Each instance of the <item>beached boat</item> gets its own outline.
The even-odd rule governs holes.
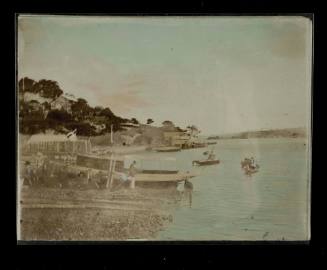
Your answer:
[[[134,160],[138,164],[139,168],[135,176],[136,183],[139,182],[147,183],[156,182],[177,182],[184,181],[187,179],[192,178],[198,175],[198,174],[191,172],[185,171],[179,171],[176,167],[176,157],[159,157],[151,155],[149,156],[133,155],[123,157],[127,166]],[[129,170],[125,169],[125,173]]]
[[[166,146],[164,147],[160,147],[154,148],[155,151],[160,152],[176,152],[181,151],[181,148],[180,147]]]
[[[101,171],[109,175],[112,174],[115,179],[127,177],[129,170],[129,165],[134,161],[136,161],[137,167],[135,178],[135,183],[145,183],[180,182],[197,176],[198,174],[186,171],[187,172],[182,172],[174,168],[162,168],[163,166],[159,166],[160,168],[149,168],[145,166],[144,161],[159,162],[163,162],[172,161],[173,164],[176,164],[176,159],[171,157],[160,158],[151,156],[149,157],[133,155],[125,156],[118,155],[107,157],[92,155],[77,155],[76,164],[70,167],[75,169],[77,171],[83,171],[88,174],[93,172],[96,173]]]
[[[219,164],[220,162],[220,160],[194,160],[192,163],[192,165],[204,166],[208,165],[212,165]]]

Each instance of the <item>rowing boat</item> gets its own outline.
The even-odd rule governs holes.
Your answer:
[[[204,166],[208,165],[212,165],[219,164],[220,162],[220,160],[201,160],[203,161],[198,160],[194,160],[192,163],[192,165]]]
[[[154,148],[155,151],[160,152],[176,152],[181,151],[181,148],[179,147],[172,147],[166,146],[168,147],[162,147]]]

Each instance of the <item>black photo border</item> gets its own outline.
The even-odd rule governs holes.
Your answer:
[[[285,5],[285,1],[243,1],[221,2],[213,4],[206,1],[197,1],[183,5],[162,3],[153,4],[128,1],[119,1],[106,2],[94,0],[90,3],[75,1],[58,1],[50,2],[35,0],[19,3],[15,1],[8,4],[9,9],[5,17],[8,24],[5,23],[4,31],[8,36],[5,43],[9,45],[4,54],[6,59],[6,75],[7,83],[6,88],[14,104],[6,103],[7,107],[3,113],[4,121],[9,124],[6,141],[13,141],[15,150],[8,150],[14,164],[9,173],[4,186],[6,203],[11,206],[8,210],[9,223],[5,235],[9,245],[6,252],[12,252],[16,259],[12,263],[16,264],[16,269],[25,269],[30,267],[46,269],[50,268],[55,269],[109,269],[113,263],[128,264],[135,266],[140,266],[144,264],[158,264],[162,266],[173,266],[181,269],[186,266],[193,266],[197,264],[211,266],[219,265],[221,259],[226,259],[236,263],[235,257],[249,260],[256,258],[266,259],[281,258],[301,260],[319,260],[326,256],[326,246],[324,236],[325,223],[323,219],[323,192],[326,192],[323,174],[323,155],[322,146],[325,145],[323,135],[323,113],[325,97],[321,75],[323,71],[322,65],[323,61],[323,10],[318,4],[297,2]],[[16,106],[15,88],[16,84],[16,53],[15,49],[16,35],[16,22],[18,14],[94,15],[109,15],[114,16],[121,15],[154,16],[215,16],[224,15],[245,16],[252,15],[257,16],[274,15],[305,16],[310,18],[313,22],[313,52],[314,56],[312,74],[312,151],[311,218],[311,240],[303,242],[247,241],[188,241],[102,242],[17,242],[16,232]],[[12,118],[7,117],[8,112],[13,112]]]

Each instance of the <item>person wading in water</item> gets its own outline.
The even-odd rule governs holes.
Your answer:
[[[191,208],[192,204],[192,199],[193,185],[190,181],[189,182],[187,178],[184,183],[184,196],[187,197],[188,197],[189,201],[189,205]]]

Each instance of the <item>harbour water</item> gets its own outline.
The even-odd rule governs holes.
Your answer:
[[[192,180],[194,188],[191,208],[187,200],[183,200],[176,208],[173,214],[173,222],[163,231],[159,234],[157,240],[307,240],[309,236],[309,221],[310,182],[308,162],[308,145],[306,139],[252,139],[234,140],[220,140],[216,145],[212,145],[207,148],[192,149],[174,153],[157,153],[153,155],[176,156],[176,166],[181,170],[196,170],[202,174]],[[205,159],[203,152],[213,147],[221,163],[217,165],[198,167],[192,167],[192,160]],[[254,156],[260,166],[259,172],[251,176],[245,176],[240,166],[241,159]],[[183,183],[178,189],[183,190]]]

